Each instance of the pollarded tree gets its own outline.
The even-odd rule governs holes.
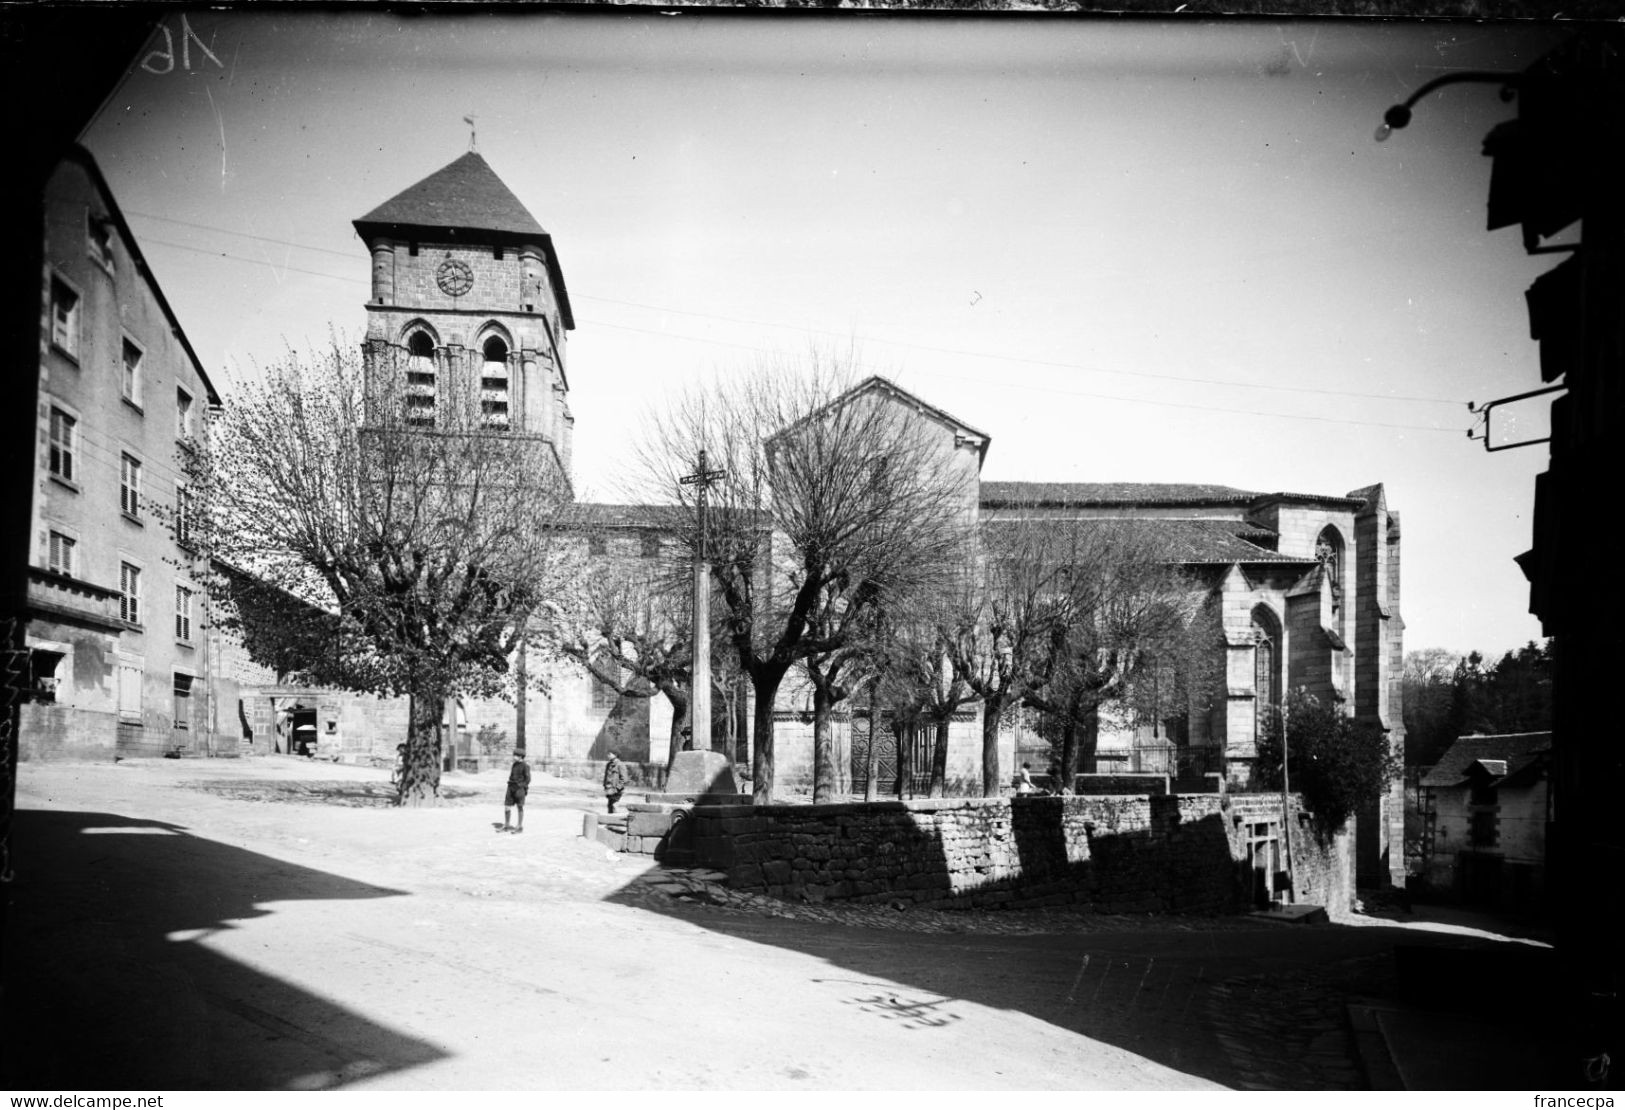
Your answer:
[[[582,667],[596,680],[623,696],[646,698],[660,692],[672,707],[668,762],[681,750],[681,730],[689,712],[692,692],[693,646],[688,574],[663,559],[643,559],[601,562],[583,575],[565,600],[551,609],[551,632],[557,651]],[[658,508],[641,510],[655,525],[670,528],[672,523]],[[597,523],[588,518],[584,523],[589,530]]]
[[[828,656],[848,646],[868,610],[899,602],[954,560],[967,497],[946,457],[952,449],[892,399],[895,389],[877,377],[850,388],[852,359],[813,348],[804,359],[758,363],[740,380],[688,395],[652,423],[640,453],[647,493],[677,494],[692,514],[692,488],[678,482],[704,449],[710,466],[726,470],[727,479],[710,490],[709,549],[715,595],[723,610],[724,639],[752,684],[754,696],[753,790],[758,802],[772,801],[774,767],[774,701],[789,669],[811,656]],[[815,755],[815,779],[833,783],[828,739]],[[685,537],[691,551],[698,538],[691,526]]]
[[[1202,643],[1198,620],[1205,591],[1176,561],[1153,524],[1129,519],[1088,519],[1076,521],[1034,522],[1034,526],[1055,528],[1052,557],[1067,559],[1062,584],[1069,596],[1069,617],[1045,684],[1029,691],[1023,703],[1045,715],[1045,729],[1059,742],[1059,781],[1065,789],[1072,783],[1081,756],[1091,756],[1098,738],[1101,708],[1109,702],[1122,702],[1139,716],[1162,713],[1171,705],[1183,710],[1203,671],[1203,662],[1212,657],[1211,643]]]
[[[236,395],[214,427],[214,441],[194,466],[210,551],[260,580],[335,615],[333,682],[359,691],[411,697],[411,708],[399,802],[426,805],[438,794],[442,705],[451,694],[513,697],[510,659],[531,633],[531,617],[556,586],[568,551],[562,535],[572,496],[553,444],[543,437],[510,434],[482,411],[476,376],[447,367],[429,393],[385,352],[379,354],[368,382],[360,354],[335,342],[329,350],[308,356],[291,353]]]
[[[934,590],[918,595],[902,613],[889,613],[871,648],[871,668],[880,698],[905,731],[932,730],[928,796],[939,797],[945,794],[949,735],[953,713],[977,699],[974,690],[954,669],[950,655],[949,632],[968,600],[964,560],[943,576]]]
[[[1070,570],[1080,534],[1064,522],[1035,518],[1018,510],[1005,510],[985,516],[979,529],[977,550],[963,579],[967,584],[962,603],[950,615],[944,627],[944,643],[954,675],[980,700],[982,707],[982,787],[984,796],[995,796],[1004,788],[998,749],[999,729],[1008,712],[1027,700],[1042,695],[1065,654],[1068,631],[1077,611]]]

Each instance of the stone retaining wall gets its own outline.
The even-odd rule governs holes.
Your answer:
[[[1248,824],[1279,819],[1280,797],[1206,795],[1017,797],[825,805],[695,807],[686,823],[695,862],[727,873],[730,887],[790,898],[887,902],[897,899],[940,907],[1074,905],[1101,913],[1225,913],[1247,908],[1252,882],[1247,861]],[[1353,897],[1351,841],[1347,833],[1320,844],[1308,823],[1295,816],[1292,842],[1298,901],[1325,905],[1334,919],[1349,910]]]

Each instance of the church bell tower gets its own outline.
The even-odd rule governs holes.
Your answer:
[[[380,373],[404,373],[408,422],[423,427],[474,426],[496,433],[542,438],[552,444],[564,474],[569,476],[572,426],[565,361],[565,334],[575,327],[563,275],[551,238],[477,152],[470,151],[353,222],[370,252],[372,277],[364,357],[369,388]],[[453,420],[453,405],[468,405],[467,422]]]

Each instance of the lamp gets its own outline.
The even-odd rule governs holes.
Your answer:
[[[1374,137],[1377,142],[1387,141],[1393,131],[1407,127],[1411,120],[1413,107],[1424,97],[1435,90],[1447,85],[1461,83],[1488,83],[1501,85],[1500,98],[1503,102],[1509,102],[1515,97],[1515,90],[1521,75],[1508,73],[1477,71],[1464,71],[1459,73],[1447,74],[1426,82],[1408,97],[1403,103],[1394,105],[1385,112],[1383,122],[1376,130]]]

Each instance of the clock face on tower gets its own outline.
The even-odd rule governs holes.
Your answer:
[[[449,296],[459,297],[465,294],[472,288],[474,281],[473,272],[467,264],[457,259],[448,258],[437,267],[436,276],[437,283],[441,291]]]

